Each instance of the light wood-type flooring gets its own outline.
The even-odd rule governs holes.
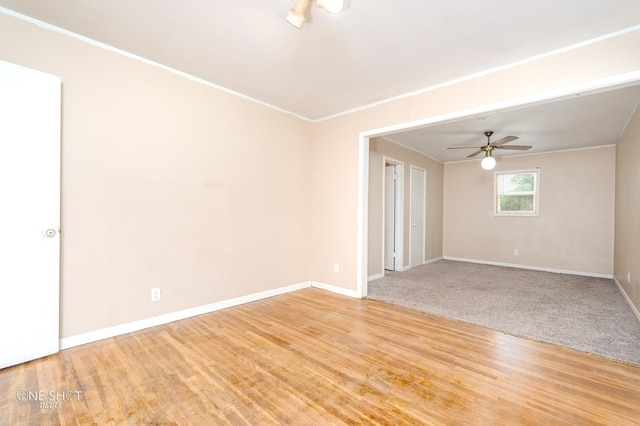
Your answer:
[[[515,425],[601,424],[618,426],[640,424],[640,367],[615,362],[562,347],[518,338],[466,323],[441,318],[371,300],[359,300],[316,289],[307,289],[73,348],[42,359],[0,370],[0,425],[97,424],[187,425],[248,424],[257,425],[402,424]]]

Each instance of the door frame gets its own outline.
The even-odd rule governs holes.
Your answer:
[[[386,192],[387,182],[385,170],[388,164],[396,166],[396,175],[397,177],[395,190],[397,195],[395,202],[395,224],[394,228],[395,240],[395,254],[394,271],[403,271],[404,231],[404,162],[397,160],[387,156],[383,156],[382,168],[383,166],[382,181],[382,251],[381,267],[383,275],[385,272],[385,250],[387,242],[385,237],[386,223]]]
[[[427,189],[426,185],[427,181],[427,169],[411,164],[410,167],[410,172],[409,176],[410,184],[409,211],[411,224],[415,223],[413,216],[413,204],[415,201],[413,195],[413,190],[414,182],[412,170],[420,170],[423,174],[423,179],[422,208],[423,214],[421,218],[423,234],[422,239],[422,246],[421,248],[422,256],[420,265],[415,265],[412,263],[413,255],[413,233],[410,229],[409,236],[409,266],[410,268],[424,264],[426,260],[426,234],[427,230],[426,225],[426,215],[427,193]]]

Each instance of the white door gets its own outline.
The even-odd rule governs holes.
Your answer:
[[[395,270],[396,250],[396,199],[397,195],[396,174],[396,165],[386,165],[385,170],[384,219],[385,217],[384,230],[384,269],[389,270]]]
[[[418,266],[424,264],[425,254],[425,228],[426,216],[425,212],[426,198],[426,171],[423,169],[411,167],[410,183],[411,189],[410,209],[411,219],[410,244],[410,263],[411,267]]]
[[[0,234],[0,348],[0,368],[9,366],[57,352],[59,344],[59,286],[60,242],[58,234],[60,218],[60,150],[61,82],[59,78],[12,64],[0,60],[0,222],[3,228]]]

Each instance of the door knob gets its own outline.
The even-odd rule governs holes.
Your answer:
[[[50,228],[43,231],[43,235],[47,237],[52,237],[56,235],[57,231],[54,229]]]

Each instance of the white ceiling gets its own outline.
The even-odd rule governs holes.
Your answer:
[[[467,160],[466,156],[475,153],[476,149],[461,149],[449,150],[448,147],[463,146],[473,146],[480,147],[488,142],[483,133],[488,130],[494,131],[490,141],[497,141],[503,137],[512,135],[520,138],[506,145],[532,145],[531,149],[525,151],[507,150],[494,150],[493,155],[497,157],[611,145],[616,144],[640,100],[640,85],[586,95],[577,95],[570,98],[551,102],[465,118],[465,119],[397,133],[385,138],[422,153],[441,162],[447,162]],[[483,153],[473,158],[481,161]]]
[[[640,22],[640,0],[464,0],[450,1],[420,0],[347,0],[347,8],[339,15],[331,15],[311,3],[305,26],[300,31],[285,21],[286,12],[295,4],[290,0],[0,0],[0,6],[189,74],[309,120],[317,120],[509,64],[637,26]],[[442,161],[449,161],[455,158],[442,150],[444,145],[460,145],[483,141],[482,131],[491,126],[498,138],[507,133],[520,136],[521,142],[546,148],[560,142],[549,139],[549,133],[567,134],[562,122],[551,125],[551,119],[560,114],[565,122],[582,131],[570,142],[593,140],[586,135],[602,134],[601,143],[615,143],[613,134],[620,134],[620,118],[629,115],[635,93],[621,97],[625,107],[609,104],[606,110],[597,102],[599,113],[596,118],[580,124],[573,107],[545,112],[544,108],[519,116],[517,111],[505,116],[491,115],[483,124],[476,120],[424,131],[413,135],[395,135],[395,139]],[[582,104],[583,112],[591,112],[594,108]],[[595,128],[587,125],[603,122]]]

